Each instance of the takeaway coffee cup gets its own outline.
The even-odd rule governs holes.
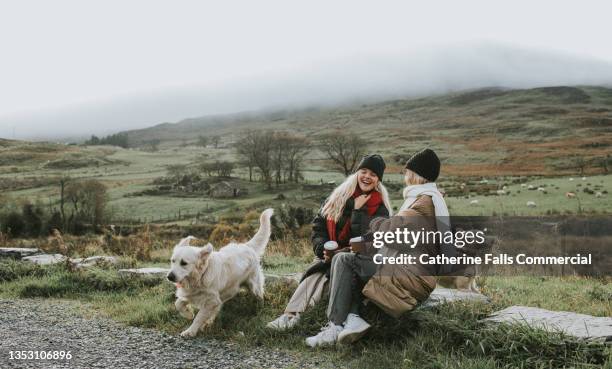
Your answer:
[[[337,250],[339,246],[337,242],[332,240],[331,240],[324,243],[324,249],[329,251],[333,251]]]
[[[350,239],[349,243],[351,247],[351,251],[355,253],[364,253],[365,251],[365,241],[364,241],[363,237],[355,237]]]

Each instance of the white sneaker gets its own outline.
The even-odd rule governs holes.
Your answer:
[[[290,329],[296,325],[300,319],[299,313],[294,315],[285,313],[273,321],[267,324],[267,328],[281,331],[284,330]]]
[[[347,344],[352,343],[358,340],[368,331],[371,326],[364,320],[360,316],[352,313],[348,315],[347,319],[344,324],[344,328],[339,334],[337,339],[338,343]]]
[[[329,322],[326,326],[322,328],[320,333],[315,336],[310,337],[306,338],[306,344],[313,348],[318,346],[322,346],[333,345],[337,342],[338,334],[342,331],[343,327],[339,325]]]

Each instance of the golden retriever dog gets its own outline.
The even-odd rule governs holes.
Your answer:
[[[216,252],[210,243],[203,247],[190,246],[190,241],[195,238],[190,236],[183,239],[175,246],[171,259],[171,268],[166,278],[177,285],[175,306],[180,314],[187,319],[193,319],[192,324],[180,334],[184,337],[194,337],[200,329],[211,324],[219,312],[224,302],[234,297],[239,291],[241,285],[246,284],[252,293],[260,299],[264,298],[264,276],[260,263],[260,259],[270,238],[272,209],[267,209],[260,215],[260,225],[259,229],[252,239],[245,243],[231,243]],[[195,319],[188,305],[192,305],[199,309]]]

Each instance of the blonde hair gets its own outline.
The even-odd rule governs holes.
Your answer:
[[[424,184],[429,182],[429,181],[410,169],[406,169],[406,175],[408,178],[409,185],[419,185]]]
[[[409,186],[417,185],[421,185],[429,182],[428,180],[419,175],[413,171],[409,169],[406,169],[405,179],[407,176],[407,182],[406,186],[403,191],[403,197],[406,198],[410,188]]]
[[[325,202],[322,208],[321,213],[325,218],[334,220],[336,222],[339,220],[343,212],[345,204],[354,193],[358,185],[358,173],[354,173],[346,178],[344,182],[335,188]],[[388,192],[385,186],[379,181],[375,189],[381,194],[384,204],[388,211],[390,217],[392,214],[392,209],[390,203]]]

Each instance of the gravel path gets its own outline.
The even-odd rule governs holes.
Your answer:
[[[267,348],[250,348],[246,349],[235,344],[201,337],[191,340],[184,339],[153,330],[124,326],[111,320],[97,317],[93,318],[85,318],[79,312],[79,304],[71,301],[41,300],[0,300],[0,368],[137,368],[308,368],[329,366],[320,359],[309,355],[298,356],[294,353],[288,353]],[[9,350],[70,350],[73,357],[70,361],[28,360],[10,360]]]

